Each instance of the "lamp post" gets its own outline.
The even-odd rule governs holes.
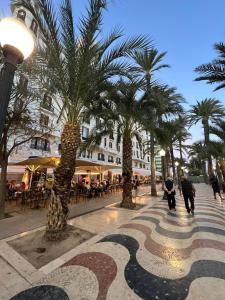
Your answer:
[[[165,180],[165,165],[164,158],[166,153],[164,149],[161,149],[159,153],[161,158],[161,164],[162,168],[161,166],[162,172],[162,178],[164,182]]]
[[[178,185],[179,185],[180,179],[180,174],[179,165],[180,165],[178,161],[175,162],[176,170],[176,176]]]
[[[13,83],[14,75],[18,64],[22,63],[24,59],[28,58],[32,52],[34,48],[34,40],[32,32],[28,29],[24,23],[16,18],[12,17],[8,17],[10,18],[5,18],[0,21],[0,45],[1,45],[4,57],[4,64],[1,70],[0,77],[0,137],[4,127],[6,115]]]
[[[166,177],[165,174],[165,160],[164,162],[166,152],[164,151],[166,150],[162,149],[159,151],[159,154],[161,158],[161,162],[162,178],[162,190],[164,190],[164,183],[166,178],[164,177]],[[166,195],[164,191],[164,195],[163,197],[164,201],[166,199]]]

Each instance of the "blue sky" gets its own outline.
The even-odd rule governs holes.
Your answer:
[[[155,46],[161,51],[167,51],[168,53],[165,62],[171,65],[170,69],[161,71],[158,75],[162,82],[177,87],[179,92],[183,94],[189,104],[193,104],[198,100],[208,97],[214,97],[220,99],[225,104],[225,90],[220,92],[213,92],[213,86],[206,85],[204,82],[199,83],[193,81],[196,76],[193,69],[200,64],[211,61],[215,56],[215,52],[213,49],[213,43],[221,41],[225,41],[225,0],[123,0],[113,0],[107,12],[105,13],[104,24],[105,31],[108,32],[114,25],[121,25],[127,36],[135,34],[145,34],[150,36],[154,41]],[[73,0],[74,13],[77,17],[82,12],[87,2],[86,0]],[[9,13],[7,9],[9,5],[9,0],[0,0],[0,13],[6,15]],[[201,138],[201,130],[199,126],[191,129],[194,139]]]

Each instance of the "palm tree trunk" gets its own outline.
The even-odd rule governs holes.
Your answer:
[[[182,147],[182,143],[180,139],[179,142],[179,150],[180,158],[180,162],[183,163],[183,156]]]
[[[209,182],[207,174],[206,165],[206,161],[204,160],[202,160],[202,170],[204,181],[207,185]]]
[[[46,237],[50,240],[56,240],[61,238],[62,234],[62,230],[66,228],[67,224],[68,212],[69,214],[68,204],[70,195],[71,181],[73,177],[75,171],[75,167],[76,157],[77,150],[80,144],[80,128],[78,124],[67,123],[64,127],[61,138],[61,158],[60,163],[57,167],[54,173],[54,183],[51,196],[47,218]]]
[[[218,178],[220,185],[221,186],[222,186],[223,180],[223,178],[219,163],[218,159],[217,161],[216,159],[216,170]]]
[[[155,145],[154,134],[155,133],[151,132],[150,139],[150,151],[151,167],[151,196],[157,196],[156,181],[156,175],[155,158]]]
[[[132,198],[132,140],[129,131],[125,131],[123,137],[123,164],[122,168],[123,186],[123,190],[122,201],[120,205],[122,207],[132,209],[135,207],[135,203],[133,203]]]
[[[210,177],[213,173],[213,169],[212,160],[211,154],[209,152],[209,143],[210,139],[209,134],[210,136],[209,131],[209,125],[208,120],[203,120],[202,123],[203,123],[204,133],[205,143],[207,152],[208,164],[208,174]]]
[[[173,181],[176,182],[177,180],[176,168],[175,163],[174,152],[173,147],[171,144],[170,151],[171,161],[172,165],[173,175]]]
[[[224,182],[225,180],[225,161],[224,160],[220,160],[220,167],[222,174]]]
[[[165,169],[166,167],[166,177],[170,177],[171,176],[170,171],[170,163],[171,165],[170,153],[168,149],[166,149],[166,153],[165,158],[166,164]]]
[[[1,163],[1,173],[0,190],[0,219],[3,219],[5,216],[5,207],[6,193],[6,189],[7,171],[7,167],[8,163],[4,161],[4,162]]]

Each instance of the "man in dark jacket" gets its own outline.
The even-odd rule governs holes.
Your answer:
[[[214,195],[214,199],[216,200],[216,194],[218,193],[222,201],[222,199],[223,199],[220,191],[220,187],[219,182],[216,176],[214,174],[210,179],[210,183],[211,183]]]
[[[189,180],[185,177],[183,177],[181,181],[181,186],[186,208],[188,213],[192,213],[193,216],[194,214],[194,210],[195,206],[194,205],[195,189],[191,181]],[[190,201],[191,207],[190,209],[189,203]]]
[[[165,182],[164,186],[164,190],[166,194],[168,202],[169,209],[172,210],[176,210],[176,207],[175,192],[173,180],[171,178],[167,178],[167,180]]]

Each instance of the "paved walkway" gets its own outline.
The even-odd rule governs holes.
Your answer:
[[[20,291],[25,290],[11,299],[15,300],[21,299],[82,300],[102,299],[119,300],[147,299],[196,300],[225,300],[225,205],[220,200],[214,201],[210,187],[203,184],[197,185],[196,209],[194,218],[187,214],[184,208],[183,200],[177,196],[177,212],[169,212],[165,201],[158,199],[153,203],[149,196],[144,197],[140,200],[149,204],[145,208],[137,212],[111,207],[87,215],[71,221],[76,226],[95,231],[98,235],[49,264],[37,270],[9,247],[6,240],[0,243],[0,253],[2,257],[0,264],[4,270],[4,274],[12,272],[11,267],[19,274],[21,283],[24,287],[16,289],[10,281],[18,278],[7,276],[7,282],[1,277],[1,288],[4,293],[1,299],[10,299],[7,295],[13,296]],[[111,225],[107,226],[107,218],[111,218]]]
[[[23,232],[35,229],[46,224],[47,209],[40,208],[42,209],[27,209],[25,212],[17,209],[12,215],[14,216],[0,221],[0,240]],[[78,204],[70,205],[70,209],[69,218],[71,219],[84,214],[94,211],[99,210],[111,204],[121,201],[121,192],[117,192],[112,194],[107,195],[102,198],[92,198],[86,202],[82,202]],[[139,195],[144,193],[149,192],[150,188],[149,186],[142,186],[139,190]]]

